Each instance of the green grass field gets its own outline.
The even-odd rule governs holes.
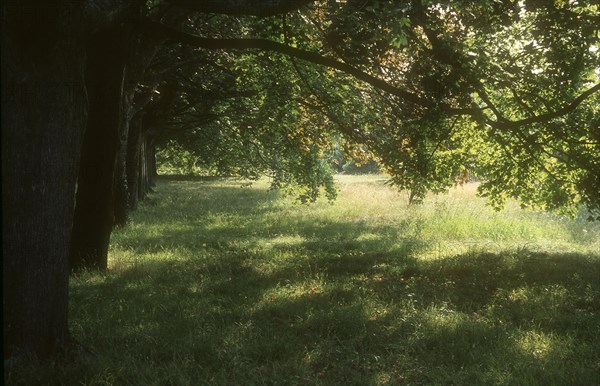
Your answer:
[[[264,181],[247,188],[232,180],[160,180],[156,190],[134,215],[130,226],[114,232],[110,253],[110,271],[105,274],[82,274],[71,281],[71,328],[75,338],[98,353],[96,357],[81,357],[71,363],[45,364],[4,374],[11,384],[120,385],[419,385],[600,385],[600,224],[524,210],[512,203],[502,212],[494,212],[474,195],[474,186],[468,185],[444,195],[428,197],[422,206],[406,207],[407,197],[386,186],[382,176],[340,177],[339,200],[304,206],[269,189]]]

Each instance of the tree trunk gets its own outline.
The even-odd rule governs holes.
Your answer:
[[[33,357],[49,357],[60,352],[69,341],[68,326],[68,265],[79,153],[86,117],[86,98],[84,77],[85,53],[83,38],[83,9],[74,2],[4,1],[2,5],[2,53],[1,57],[2,87],[2,139],[2,212],[4,354],[5,365],[24,362]]]
[[[130,211],[137,209],[138,195],[137,180],[139,172],[138,166],[133,167],[133,164],[138,165],[139,159],[139,145],[135,145],[139,139],[142,121],[142,111],[151,100],[154,95],[153,87],[148,88],[153,91],[136,94],[136,87],[142,80],[147,67],[162,46],[164,40],[147,39],[140,35],[138,36],[134,30],[130,30],[130,43],[127,49],[127,59],[125,83],[125,88],[123,96],[124,125],[121,134],[121,139],[117,159],[117,170],[115,174],[114,219],[114,224],[118,226],[126,225]],[[181,18],[180,11],[171,11],[175,14]]]
[[[131,123],[130,115],[133,108],[132,104],[133,96],[135,92],[135,87],[126,87],[123,97],[123,112],[124,118],[121,133],[118,153],[116,162],[114,208],[114,225],[119,226],[125,226],[128,221],[131,208],[129,204],[131,193],[128,182],[127,173],[127,163],[129,147],[128,148]]]
[[[150,130],[147,130],[142,133],[140,144],[140,169],[138,186],[139,190],[139,199],[143,200],[152,189],[154,179],[155,167],[153,162],[155,158],[153,141]]]
[[[133,210],[137,209],[138,201],[138,189],[140,165],[140,152],[142,135],[141,128],[142,122],[141,113],[130,122],[130,134],[128,139],[127,160],[127,179],[129,195],[129,208]]]
[[[149,184],[151,188],[156,186],[157,169],[156,160],[156,151],[155,138],[151,138],[149,142],[148,166],[149,174]]]
[[[146,173],[147,175],[146,148],[146,142],[144,136],[142,132],[140,144],[140,156],[139,169],[138,192],[138,199],[143,200],[147,192],[147,178]]]
[[[114,192],[115,170],[122,126],[124,118],[122,101],[125,63],[124,46],[124,35],[121,28],[114,28],[97,34],[90,38],[88,44],[88,70],[86,77],[89,92],[90,106],[87,129],[83,143],[81,163],[78,182],[77,197],[72,240],[71,270],[75,271],[85,268],[106,269],[109,242],[114,220]]]
[[[121,144],[118,152],[117,159],[114,186],[115,184],[114,204],[114,225],[121,227],[127,224],[129,216],[129,207],[128,203],[129,199],[129,191],[127,181],[126,165],[127,151],[127,146],[122,144]]]

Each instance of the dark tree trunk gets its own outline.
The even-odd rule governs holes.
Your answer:
[[[155,158],[153,140],[151,134],[151,130],[142,133],[140,143],[140,161],[138,189],[139,195],[139,199],[142,200],[146,197],[148,193],[152,191],[152,187],[154,182],[155,166],[154,162]]]
[[[148,157],[149,183],[151,188],[156,186],[157,169],[156,160],[156,153],[155,138],[149,139]]]
[[[114,207],[114,225],[119,226],[124,226],[128,223],[130,207],[129,203],[130,197],[130,191],[127,176],[128,147],[131,123],[130,119],[130,115],[133,108],[132,104],[133,96],[135,92],[135,87],[126,87],[123,97],[123,105],[124,117],[116,163],[115,184]]]
[[[32,357],[48,357],[59,353],[69,341],[67,320],[68,314],[68,265],[79,153],[86,117],[86,98],[84,77],[85,53],[83,38],[83,9],[74,2],[4,1],[2,5],[2,53],[1,57],[2,85],[1,137],[2,160],[2,213],[4,356],[6,365],[25,361]]]
[[[138,199],[142,201],[145,197],[147,192],[147,173],[146,150],[146,144],[145,137],[142,132],[141,138],[140,149],[139,175],[138,180]]]
[[[113,225],[126,225],[129,209],[127,204],[129,196],[137,193],[128,190],[125,164],[127,147],[130,114],[133,109],[133,97],[147,67],[164,42],[164,39],[146,39],[130,26],[102,30],[91,37],[88,46],[89,54],[87,80],[90,97],[90,110],[88,128],[84,141],[80,173],[78,183],[77,204],[74,221],[71,269],[75,271],[84,268],[106,270],[109,243]],[[141,9],[133,2],[129,11],[130,16],[134,19],[140,16]],[[184,15],[179,9],[168,14],[183,21]]]
[[[129,198],[129,208],[133,210],[137,209],[139,201],[144,199],[154,184],[154,177],[156,174],[156,166],[154,144],[154,140],[150,130],[145,126],[148,120],[144,112],[139,112],[130,123],[130,131],[128,140],[127,155],[127,179],[128,189],[130,193]]]
[[[87,130],[84,138],[77,193],[77,202],[74,219],[71,261],[71,270],[76,271],[84,268],[107,269],[107,256],[110,237],[114,220],[115,167],[123,120],[123,89],[125,62],[124,44],[125,36],[121,28],[116,28],[98,33],[88,40],[88,62],[86,78],[88,86],[90,105]]]
[[[114,213],[114,224],[121,227],[127,223],[130,211],[137,209],[138,197],[138,178],[139,146],[137,142],[140,138],[143,110],[152,100],[154,93],[154,87],[148,87],[152,91],[136,94],[136,86],[142,81],[147,67],[162,46],[164,40],[148,39],[140,35],[135,35],[135,31],[130,31],[131,35],[130,44],[127,49],[128,53],[126,70],[125,85],[123,99],[124,119],[117,159],[115,178]],[[182,19],[181,11],[173,11],[171,17]]]
[[[126,156],[127,158],[126,146],[121,145],[117,155],[115,179],[114,186],[115,184],[114,201],[114,225],[121,227],[127,225],[129,214],[129,208],[128,204],[129,196],[129,191],[127,182],[126,165]]]
[[[140,168],[140,151],[142,140],[142,121],[141,114],[138,114],[130,123],[130,134],[128,139],[127,158],[127,175],[128,191],[130,192],[129,199],[129,208],[133,210],[137,209],[139,195],[138,192],[139,174]]]

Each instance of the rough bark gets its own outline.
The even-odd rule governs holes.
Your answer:
[[[135,93],[135,84],[132,82],[126,82],[124,93],[122,100],[123,108],[123,124],[120,136],[120,140],[116,163],[115,181],[114,210],[114,225],[119,226],[125,226],[129,218],[129,213],[131,209],[129,205],[129,199],[131,195],[127,178],[127,169],[128,147],[133,107],[133,97]],[[130,71],[126,67],[126,78],[131,78]]]
[[[128,188],[131,193],[129,197],[129,207],[134,211],[137,207],[139,201],[143,200],[152,189],[154,185],[154,178],[156,175],[156,167],[154,141],[152,134],[152,130],[149,130],[143,126],[143,120],[139,117],[132,121],[127,153],[127,176]]]
[[[155,138],[149,138],[148,151],[147,162],[148,160],[148,166],[149,174],[148,172],[149,180],[149,185],[152,189],[156,184],[157,170],[156,157],[156,151]]]
[[[74,218],[71,261],[71,270],[75,271],[86,268],[106,269],[108,248],[114,219],[114,188],[116,159],[124,117],[122,101],[125,63],[124,34],[120,27],[94,34],[88,41],[88,66],[87,79],[90,107],[87,128],[83,143],[81,162],[78,182],[77,203]]]
[[[133,210],[137,209],[139,195],[138,194],[138,190],[140,163],[140,150],[142,141],[142,134],[141,127],[142,123],[141,114],[132,120],[130,124],[130,131],[128,140],[127,157],[127,180],[129,195],[129,208]]]
[[[4,356],[6,365],[25,361],[33,357],[49,357],[61,352],[69,342],[67,319],[68,315],[68,265],[79,153],[86,117],[86,98],[84,77],[85,53],[83,38],[83,8],[75,2],[4,1],[2,5],[2,117],[2,213]]]
[[[139,156],[140,160],[139,163],[138,186],[138,200],[142,200],[145,198],[148,191],[147,180],[147,173],[146,150],[147,150],[146,143],[146,139],[144,134],[142,133],[141,137],[140,146]]]
[[[127,151],[126,152],[127,146],[121,145],[117,156],[114,186],[115,186],[113,208],[114,206],[114,225],[121,227],[127,224],[129,217],[129,210],[128,201],[130,196],[127,181],[126,165]]]
[[[152,100],[155,90],[159,83],[158,79],[153,80],[155,86],[150,86],[146,92],[136,93],[137,86],[142,80],[147,68],[164,43],[166,39],[148,39],[132,30],[130,30],[131,36],[129,40],[124,91],[122,100],[123,104],[124,118],[116,164],[114,206],[114,225],[123,226],[127,223],[130,211],[137,208],[138,195],[137,190],[137,179],[135,187],[132,186],[132,173],[137,177],[137,170],[130,170],[130,152],[138,150],[132,150],[131,145],[130,132],[135,125],[141,124],[141,119],[135,118],[143,116],[141,112]],[[185,19],[185,14],[178,10],[174,10],[166,13],[162,18],[176,25]]]
[[[115,103],[120,99],[114,97],[114,81],[119,78],[118,66],[106,62],[119,57],[110,53],[111,48],[108,44],[101,48],[107,55],[92,50],[88,63],[94,68],[90,79],[97,79],[90,91],[93,116],[88,129],[98,137],[98,142],[87,141],[85,169],[98,171],[97,179],[88,174],[77,182],[83,134],[86,128],[87,112],[85,35],[87,31],[97,34],[123,20],[125,8],[112,5],[131,3],[107,1],[14,0],[1,2],[2,34],[1,76],[2,86],[2,211],[4,356],[6,365],[30,356],[49,357],[56,355],[70,342],[68,330],[68,282],[70,245],[83,250],[81,256],[89,256],[85,251],[107,242],[107,235],[92,235],[87,227],[81,228],[82,235],[72,244],[76,189],[78,193],[78,206],[83,213],[93,214],[99,212],[103,219],[110,218],[104,202],[101,210],[92,210],[90,198],[85,199],[86,182],[97,183],[99,179],[111,177],[107,184],[95,185],[104,191],[103,198],[111,197],[115,156],[107,156],[118,144],[114,134]],[[101,82],[103,71],[113,74],[106,85]],[[99,148],[106,146],[95,159],[91,146]],[[100,197],[99,190],[88,189],[92,197]],[[93,239],[89,244],[84,240],[88,235]],[[133,1],[134,9],[143,2]],[[101,116],[100,111],[110,112],[106,117]],[[108,96],[106,101],[99,99],[99,95]],[[109,134],[99,130],[108,127]]]
[[[145,179],[144,183],[145,189],[145,196],[154,190],[152,189],[154,180],[153,177],[154,169],[153,165],[154,155],[154,141],[152,136],[151,131],[146,131],[144,138],[144,150],[145,172]]]

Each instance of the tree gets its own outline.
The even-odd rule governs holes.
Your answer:
[[[86,268],[106,269],[108,246],[113,225],[117,222],[121,224],[125,222],[126,212],[122,207],[127,203],[129,195],[126,180],[126,155],[130,122],[134,115],[134,95],[148,65],[162,44],[161,40],[145,39],[131,26],[123,27],[116,25],[91,34],[87,41],[87,56],[86,81],[88,89],[90,112],[83,142],[83,153],[79,170],[77,196],[71,245],[70,264],[71,270],[75,271]],[[168,18],[170,22],[181,17],[178,12],[171,12]]]
[[[120,144],[120,136],[124,128],[123,86],[126,64],[125,53],[132,48],[127,46],[127,31],[120,27],[116,27],[96,33],[87,42],[87,61],[86,78],[89,106],[88,122],[82,144],[82,156],[79,168],[78,184],[71,242],[70,267],[75,270],[85,267],[105,267],[109,239],[114,217],[113,206],[115,170],[116,166],[115,158]]]
[[[84,40],[83,6],[72,2],[47,2],[42,5],[38,2],[2,2],[2,139],[3,271],[4,336],[5,358],[15,358],[35,354],[45,357],[57,354],[69,341],[67,322],[68,261],[77,172],[80,154],[80,147],[87,116],[85,99],[84,64],[85,57]]]
[[[86,2],[60,1],[39,2],[31,1],[2,1],[2,125],[3,287],[5,356],[14,362],[25,361],[31,356],[48,357],[56,355],[69,346],[68,319],[68,286],[69,260],[77,178],[83,135],[87,123],[86,82],[86,53],[85,36],[112,28],[127,18],[138,14],[143,2],[100,0]],[[300,1],[253,2],[266,13],[273,6],[300,6]],[[227,10],[228,2],[211,8]],[[114,133],[118,128],[111,124],[106,131]]]

